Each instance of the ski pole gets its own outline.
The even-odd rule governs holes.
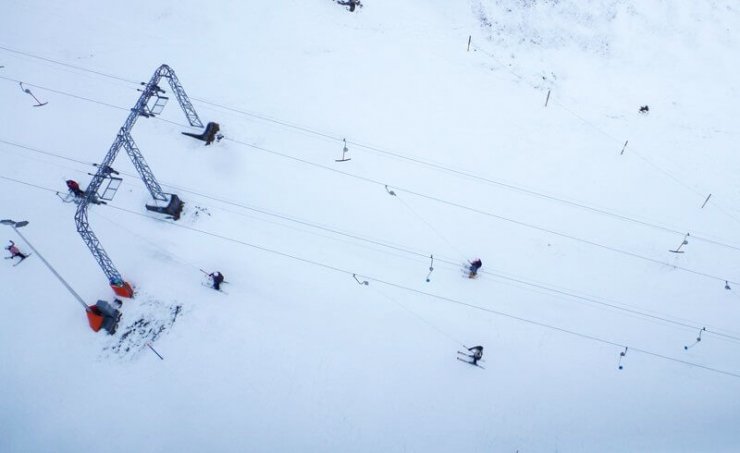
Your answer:
[[[164,360],[164,358],[152,347],[150,343],[146,343],[146,344],[149,348],[150,349],[162,360]]]

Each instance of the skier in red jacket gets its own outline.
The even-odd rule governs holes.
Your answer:
[[[5,257],[5,259],[12,259],[16,257],[20,257],[20,261],[22,261],[28,257],[28,255],[22,253],[12,240],[11,240],[9,245],[4,248],[9,251],[12,255],[9,257]]]
[[[77,197],[83,197],[85,194],[85,192],[81,190],[79,185],[76,181],[72,180],[68,180],[67,179],[66,184],[69,190]]]

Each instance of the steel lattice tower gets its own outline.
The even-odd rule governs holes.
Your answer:
[[[155,202],[166,202],[166,207],[146,205],[147,209],[170,215],[174,220],[178,219],[183,206],[182,202],[176,194],[165,194],[135,143],[131,135],[131,131],[139,117],[151,117],[160,113],[168,98],[161,96],[164,92],[159,85],[162,78],[166,78],[191,126],[204,127],[175,73],[168,65],[162,65],[154,73],[148,83],[144,84],[141,95],[117,135],[115,140],[100,164],[76,210],[75,219],[77,230],[105,274],[111,286],[118,296],[133,297],[133,289],[122,277],[90,227],[87,214],[88,205],[95,202],[100,186],[109,175],[114,161],[122,147],[126,150],[132,162],[145,184]],[[150,99],[156,98],[153,105],[149,107]]]

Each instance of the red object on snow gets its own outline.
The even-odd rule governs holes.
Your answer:
[[[103,324],[104,318],[97,306],[91,305],[87,311],[87,315],[88,321],[90,326],[93,331],[97,332],[101,329]]]
[[[134,290],[128,282],[124,282],[120,285],[112,284],[110,285],[116,295],[122,297],[129,298],[133,298],[134,294]]]

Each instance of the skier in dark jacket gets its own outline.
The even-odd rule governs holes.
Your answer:
[[[475,346],[467,349],[472,353],[469,357],[472,359],[472,365],[477,365],[477,362],[482,359],[483,351],[483,346],[478,345],[480,346]]]
[[[11,240],[9,245],[4,248],[9,251],[11,253],[11,257],[4,257],[7,259],[12,259],[16,257],[20,257],[20,261],[22,261],[28,257],[28,255],[22,253],[12,240]]]
[[[472,278],[476,277],[477,275],[478,270],[482,267],[482,262],[479,258],[469,263],[470,264],[469,268],[470,272],[469,277]]]
[[[218,123],[212,123],[214,122],[208,124],[206,129],[204,133],[205,137],[206,146],[212,144],[218,137],[218,132],[220,131],[220,127]]]
[[[355,12],[356,6],[358,6],[362,7],[361,1],[359,0],[337,0],[338,5],[348,6],[348,10],[351,12]]]
[[[212,278],[213,286],[214,290],[220,290],[220,285],[223,283],[224,279],[224,275],[217,271],[208,275]]]

